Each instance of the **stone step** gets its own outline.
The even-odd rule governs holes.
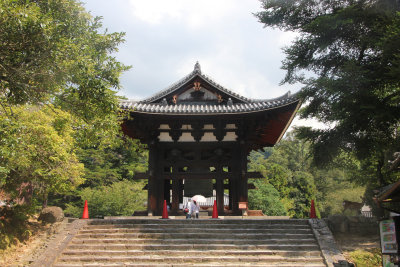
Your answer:
[[[275,250],[212,250],[208,251],[200,250],[159,250],[155,251],[145,250],[92,250],[82,250],[84,249],[76,250],[70,250],[70,249],[63,252],[62,254],[66,256],[85,256],[89,255],[102,256],[122,256],[126,255],[133,256],[148,256],[157,255],[180,256],[190,255],[194,254],[198,256],[244,256],[242,255],[251,256],[274,255],[278,255],[288,257],[300,257],[298,256],[307,257],[317,257],[321,256],[320,250],[308,251],[297,251],[283,250],[279,251]]]
[[[84,250],[91,250],[95,251],[102,250],[118,250],[143,250],[147,251],[154,250],[172,250],[170,251],[179,250],[247,250],[262,250],[285,251],[319,251],[319,246],[316,244],[303,244],[303,243],[295,245],[296,244],[271,244],[269,245],[264,243],[256,245],[250,245],[246,243],[242,244],[237,244],[235,245],[230,243],[224,244],[215,244],[211,243],[207,244],[161,244],[137,244],[133,243],[129,245],[117,243],[117,244],[108,243],[102,244],[95,243],[91,244],[77,244],[73,243],[68,246],[68,249],[75,250],[81,249]]]
[[[275,220],[267,220],[263,219],[257,220],[230,219],[218,220],[220,219],[201,219],[195,220],[177,219],[169,220],[139,219],[111,219],[107,220],[99,219],[92,219],[88,221],[88,225],[104,225],[125,224],[129,224],[133,225],[138,224],[157,224],[180,225],[187,225],[192,224],[201,225],[205,224],[220,225],[220,224],[227,225],[238,225],[236,226],[245,225],[274,225],[278,224],[293,225],[302,225],[307,226],[309,225],[308,220],[304,219]]]
[[[209,234],[215,234],[213,233],[222,234],[226,233],[229,234],[255,234],[253,233],[261,234],[272,233],[276,234],[283,233],[281,234],[289,233],[296,234],[294,233],[300,234],[304,233],[308,234],[312,234],[312,230],[310,228],[294,229],[256,229],[234,228],[216,229],[210,228],[206,229],[200,228],[185,228],[181,229],[177,228],[176,229],[164,228],[163,229],[157,228],[148,229],[144,228],[143,229],[127,228],[119,228],[103,229],[100,228],[96,229],[85,229],[80,231],[80,234],[99,234],[122,233],[163,233],[168,232],[169,234],[182,233],[201,233],[205,232]]]
[[[253,266],[274,267],[278,267],[276,266],[283,267],[326,267],[326,265],[322,263],[294,263],[296,262],[290,263],[283,262],[275,263],[261,263],[253,262],[249,263],[241,262],[240,265],[233,263],[210,262],[208,263],[193,263],[189,266],[196,267],[204,267],[227,266]],[[182,266],[186,267],[189,265],[185,263],[164,264],[166,263],[131,263],[117,264],[113,263],[109,264],[89,263],[59,263],[52,266],[55,267],[182,267]]]
[[[237,263],[239,264],[245,262],[261,262],[265,263],[272,262],[276,263],[280,262],[313,263],[322,263],[321,257],[289,257],[272,255],[258,256],[208,256],[186,255],[177,257],[164,255],[158,256],[154,255],[148,256],[115,256],[117,257],[101,256],[88,255],[84,256],[61,256],[58,260],[59,262],[76,263],[74,262],[83,263],[130,263],[138,262],[145,263],[150,262],[157,263],[161,262],[166,263],[183,263],[210,262]]]
[[[232,239],[246,240],[259,239],[281,239],[283,240],[288,239],[304,239],[308,238],[313,239],[313,233],[304,234],[300,233],[300,234],[283,233],[279,234],[270,233],[262,234],[264,233],[258,234],[230,234],[208,233],[118,233],[114,234],[100,233],[98,234],[80,234],[76,235],[76,239],[88,240],[89,239],[152,239],[163,239],[167,240],[182,239],[187,239],[196,240],[200,239],[204,240],[225,239],[233,240]]]
[[[271,224],[242,224],[237,226],[230,224],[193,224],[189,223],[175,224],[165,224],[157,223],[159,224],[151,223],[146,224],[109,224],[111,225],[97,224],[93,225],[91,224],[87,225],[84,229],[105,229],[122,228],[145,229],[163,229],[167,228],[170,229],[187,229],[185,228],[193,229],[191,228],[202,229],[208,228],[215,229],[229,229],[233,227],[237,229],[310,229],[309,225],[296,224],[290,225],[292,224],[275,224],[277,225]]]
[[[166,244],[170,245],[175,244],[183,244],[187,245],[194,244],[231,244],[235,245],[244,244],[252,245],[263,244],[269,245],[286,244],[314,244],[316,239],[310,238],[294,238],[280,239],[276,238],[262,239],[257,238],[251,239],[244,238],[242,239],[230,239],[232,238],[220,239],[213,238],[201,239],[186,238],[178,239],[168,239],[146,238],[142,239],[138,238],[118,238],[104,238],[82,239],[75,239],[70,243],[75,244],[123,244],[127,245],[138,244]]]
[[[56,264],[52,267],[81,267],[152,266],[281,266],[298,266],[321,267],[325,265],[320,249],[309,224],[308,220],[244,220],[240,219],[218,220],[199,219],[195,220],[176,219],[172,220],[125,219],[99,220],[87,220],[87,225],[76,234],[58,258]]]

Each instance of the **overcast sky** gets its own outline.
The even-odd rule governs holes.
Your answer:
[[[117,59],[127,65],[131,65],[132,69],[124,73],[122,77],[122,88],[119,94],[131,99],[140,100],[166,88],[192,71],[195,63],[199,61],[203,73],[209,76],[226,88],[250,98],[272,98],[280,96],[289,91],[296,92],[300,89],[299,85],[278,85],[286,73],[280,69],[284,55],[281,47],[288,46],[295,37],[294,33],[265,28],[252,13],[261,11],[261,3],[257,0],[111,0],[83,0],[85,7],[94,16],[102,16],[104,28],[111,32],[126,32],[126,42],[120,46]]]

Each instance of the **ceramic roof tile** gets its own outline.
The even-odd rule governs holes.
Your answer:
[[[246,103],[262,102],[267,101],[278,100],[287,98],[293,95],[291,95],[290,91],[283,95],[276,98],[270,99],[251,99],[240,95],[224,87],[217,83],[210,77],[202,73],[200,65],[197,61],[193,71],[175,83],[163,90],[157,93],[150,97],[140,101],[139,102],[145,103],[149,103],[160,100],[167,95],[174,91],[179,89],[183,85],[191,80],[197,76],[201,78],[219,90],[226,94]]]
[[[281,101],[266,101],[243,104],[239,103],[234,104],[230,106],[221,104],[217,105],[209,104],[205,105],[191,104],[165,105],[160,104],[156,103],[144,103],[132,101],[127,101],[125,100],[120,102],[121,108],[128,110],[133,110],[138,112],[157,113],[184,114],[182,113],[191,114],[204,114],[237,113],[257,111],[286,105],[300,100],[296,97],[292,97]]]

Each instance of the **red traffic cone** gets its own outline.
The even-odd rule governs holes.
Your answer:
[[[163,208],[162,219],[168,219],[168,213],[166,200],[164,200],[164,204]]]
[[[213,211],[212,218],[214,219],[218,219],[218,215],[217,204],[216,200],[214,200]]]
[[[316,213],[315,207],[314,200],[312,200],[311,203],[310,218],[312,219],[317,218]]]
[[[85,200],[83,212],[81,220],[82,219],[89,219],[89,215],[88,208],[87,200]]]

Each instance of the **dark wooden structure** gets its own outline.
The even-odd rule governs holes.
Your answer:
[[[198,193],[203,193],[205,184],[212,183],[216,191],[217,204],[219,215],[224,213],[223,195],[225,189],[229,189],[229,209],[232,214],[240,213],[238,202],[248,202],[248,178],[261,178],[259,173],[247,172],[247,157],[250,151],[268,146],[273,146],[280,140],[291,122],[300,105],[300,99],[289,92],[283,96],[273,99],[251,99],[243,97],[221,86],[201,72],[200,65],[196,63],[194,70],[188,75],[175,84],[151,97],[141,101],[121,101],[120,106],[131,114],[122,125],[124,133],[130,137],[139,139],[148,145],[149,153],[149,172],[135,175],[137,179],[148,179],[148,213],[154,215],[161,215],[164,199],[171,203],[171,211],[177,213],[183,198],[184,190],[191,184],[192,192],[198,183]]]

